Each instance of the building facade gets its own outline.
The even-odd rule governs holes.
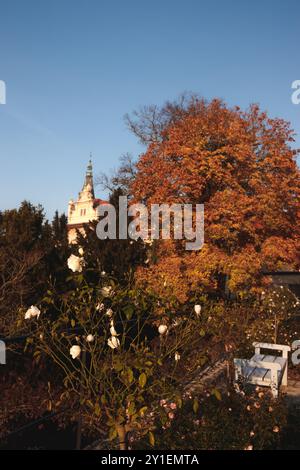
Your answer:
[[[68,205],[68,240],[70,244],[77,243],[77,230],[84,235],[85,233],[85,227],[89,225],[90,222],[97,220],[97,209],[100,204],[107,204],[107,202],[103,200],[95,198],[93,178],[93,172],[92,163],[90,159],[87,169],[83,186],[78,195],[78,199],[75,201],[71,199]]]

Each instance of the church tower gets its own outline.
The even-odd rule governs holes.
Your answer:
[[[99,199],[95,199],[92,162],[90,158],[87,168],[83,186],[78,195],[78,199],[75,201],[71,199],[68,206],[68,240],[70,244],[77,242],[77,229],[83,234],[85,234],[84,227],[92,221],[97,220],[97,207],[101,204],[106,204],[106,201]]]

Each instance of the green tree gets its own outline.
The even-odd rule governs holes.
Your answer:
[[[0,280],[0,334],[4,335],[8,333],[10,325],[14,323],[15,319],[14,314],[19,306],[28,306],[37,302],[44,296],[50,275],[54,278],[63,269],[66,273],[65,262],[67,256],[66,219],[64,215],[60,216],[56,214],[52,225],[46,220],[43,208],[39,205],[35,206],[27,201],[23,201],[18,209],[8,210],[0,213],[0,265],[1,269]]]
[[[102,272],[108,273],[116,278],[120,282],[126,284],[133,274],[138,265],[143,265],[147,257],[147,251],[144,243],[140,240],[135,242],[129,238],[123,240],[119,239],[113,240],[112,239],[100,240],[96,235],[96,226],[98,222],[96,221],[85,227],[85,236],[78,231],[78,246],[83,247],[85,261],[91,270],[92,268],[90,281],[93,279],[98,280]],[[108,202],[116,208],[116,220],[117,222],[116,231],[118,234],[119,226],[119,196],[124,196],[124,191],[120,188],[113,190]],[[78,251],[78,247],[74,246],[74,252]]]

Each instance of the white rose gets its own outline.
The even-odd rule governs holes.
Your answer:
[[[67,262],[69,269],[70,269],[74,272],[82,272],[83,266],[83,259],[73,254],[68,258]]]
[[[84,251],[82,247],[80,247],[78,251],[79,253],[79,255],[83,256],[84,255]]]
[[[106,274],[105,270],[104,272],[103,270],[101,273],[101,276],[105,276]]]
[[[36,306],[32,306],[26,311],[24,319],[32,319],[30,318],[35,317],[39,318],[41,312],[40,311]]]
[[[31,313],[30,309],[28,309],[25,314],[24,318],[27,319],[31,319]]]
[[[175,354],[175,360],[176,362],[179,361],[181,356],[180,355],[177,351]]]
[[[112,289],[112,287],[110,286],[106,286],[101,289],[101,294],[105,297],[109,297],[111,293]]]
[[[86,337],[86,341],[89,342],[93,342],[94,340],[94,336],[91,334],[90,334]]]
[[[73,345],[70,349],[70,355],[71,355],[73,359],[75,359],[80,356],[81,350],[80,346],[78,345]]]
[[[106,311],[106,315],[110,318],[111,318],[113,314],[113,310],[110,308]]]
[[[104,308],[104,304],[102,303],[98,303],[96,306],[96,310],[98,311],[102,311]]]
[[[196,314],[196,316],[199,316],[201,312],[201,305],[195,305],[194,308],[194,310]]]
[[[158,331],[160,335],[162,335],[166,333],[168,328],[167,327],[166,325],[161,325],[158,327]]]
[[[110,348],[114,349],[120,346],[120,342],[118,338],[115,336],[111,336],[113,337],[109,338],[107,342]]]
[[[118,336],[118,335],[113,325],[112,325],[110,329],[110,332],[113,337]]]

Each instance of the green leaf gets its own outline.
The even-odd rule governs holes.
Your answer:
[[[149,442],[151,446],[154,446],[155,444],[155,439],[154,435],[150,430],[149,432]]]
[[[167,415],[162,415],[160,419],[162,425],[164,426],[168,420]]]
[[[71,321],[71,325],[74,329],[76,322],[75,324],[75,320],[73,318]]]
[[[199,408],[199,403],[197,398],[195,398],[193,404],[193,409],[194,413],[198,413],[197,412]]]
[[[217,400],[221,401],[222,399],[222,397],[220,391],[218,389],[214,389],[213,388],[212,393],[216,398]]]
[[[128,369],[127,374],[128,378],[128,382],[131,384],[132,383],[134,379],[134,375],[132,369]]]
[[[145,373],[142,373],[139,377],[139,384],[142,388],[146,385],[147,379],[147,377]]]
[[[86,403],[91,409],[94,409],[94,406],[92,401],[91,400],[87,400]]]
[[[128,321],[129,320],[131,319],[134,312],[134,307],[131,305],[127,305],[123,310]]]
[[[115,427],[112,427],[109,432],[109,440],[111,441],[117,437],[117,432]]]
[[[128,408],[128,412],[129,416],[132,416],[135,412],[135,403],[133,402],[131,402]]]
[[[145,365],[149,367],[153,365],[153,362],[151,361],[147,361],[146,360]]]
[[[95,411],[95,414],[96,416],[100,416],[101,414],[101,409],[98,403],[96,403],[94,411]]]
[[[143,417],[145,413],[148,408],[149,407],[146,406],[142,407],[139,411],[140,416]]]
[[[119,372],[123,369],[123,365],[119,360],[116,360],[115,364],[114,362],[114,369],[118,372]]]

